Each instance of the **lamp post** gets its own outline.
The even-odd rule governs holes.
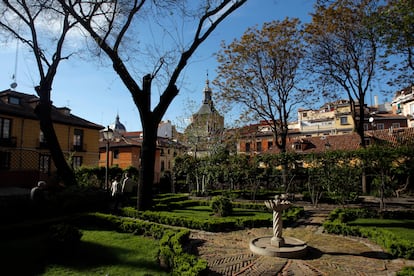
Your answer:
[[[102,132],[104,141],[106,141],[106,157],[105,176],[105,187],[107,191],[109,189],[108,180],[109,159],[109,145],[113,138],[113,131],[108,125]]]

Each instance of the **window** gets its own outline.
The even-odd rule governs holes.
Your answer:
[[[301,143],[294,143],[294,149],[297,150],[302,150],[302,146]]]
[[[0,138],[3,139],[9,139],[11,134],[11,120],[6,118],[0,118]]]
[[[369,129],[369,128],[367,123],[364,123],[363,127],[365,132],[366,131]]]
[[[165,169],[165,164],[163,159],[161,162],[161,168],[160,169],[162,173]]]
[[[73,168],[76,169],[80,168],[82,165],[82,160],[83,162],[82,156],[73,156],[72,163]]]
[[[116,149],[114,150],[113,151],[113,158],[115,159],[119,159],[119,151],[120,150]]]
[[[20,103],[20,98],[12,96],[9,96],[8,102],[11,104],[19,105]]]
[[[0,146],[5,146],[9,147],[12,146],[16,146],[16,139],[11,137],[11,120],[6,118],[0,118]]]
[[[340,123],[341,125],[345,125],[348,124],[348,117],[344,116],[342,117],[340,117]]]
[[[77,151],[82,151],[83,149],[83,130],[81,129],[74,129],[74,137],[73,142],[74,150]]]
[[[364,138],[365,145],[368,146],[371,144],[371,139],[369,138]]]
[[[379,130],[383,130],[384,128],[384,124],[382,123],[377,123],[376,125],[376,129]]]
[[[41,131],[40,130],[39,137],[39,147],[42,148],[46,148],[47,146],[47,142],[44,136],[44,133]]]
[[[40,130],[39,137],[39,141],[42,142],[40,143],[45,142],[45,140],[44,133],[41,131]]]
[[[250,143],[247,142],[245,145],[245,148],[246,152],[250,152]]]
[[[0,170],[5,170],[10,169],[10,167],[11,153],[9,152],[0,151]]]
[[[400,123],[392,123],[392,128],[400,128]]]
[[[273,141],[268,141],[268,149],[271,149],[273,146]]]
[[[39,171],[43,173],[50,174],[50,165],[51,161],[50,159],[50,155],[45,155],[41,154],[39,158]]]
[[[259,142],[256,142],[256,148],[257,152],[261,152],[262,150],[262,144],[259,140]]]
[[[302,115],[302,117],[305,117],[303,118],[307,117],[307,113],[305,111]]]

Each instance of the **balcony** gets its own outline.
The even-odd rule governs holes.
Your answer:
[[[11,137],[7,138],[0,138],[0,146],[5,147],[16,147],[17,143],[17,138],[15,137]]]

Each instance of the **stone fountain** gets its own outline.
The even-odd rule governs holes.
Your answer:
[[[307,247],[306,243],[298,239],[290,237],[283,237],[282,234],[283,225],[282,216],[282,211],[290,207],[291,203],[282,196],[276,195],[274,200],[269,200],[265,201],[266,207],[273,211],[273,236],[258,237],[250,241],[250,250],[255,253],[261,255],[286,258],[300,258],[306,255]]]

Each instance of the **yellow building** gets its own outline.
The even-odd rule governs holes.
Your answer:
[[[35,186],[38,180],[50,180],[56,170],[49,151],[47,142],[44,138],[40,126],[39,121],[34,111],[40,99],[36,96],[17,92],[10,90],[0,91],[0,175],[1,181],[0,186],[11,186],[30,187]],[[71,114],[70,109],[65,107],[61,108],[52,106],[52,117],[56,134],[62,150],[70,164],[75,168],[82,166],[97,166],[99,155],[99,131],[103,127]]]
[[[354,121],[352,117],[351,107],[348,100],[340,100],[333,103],[326,104],[318,110],[307,109],[307,110],[302,109],[298,111],[298,120],[299,130],[303,136],[311,137],[312,136],[346,134],[352,133],[354,129]]]

